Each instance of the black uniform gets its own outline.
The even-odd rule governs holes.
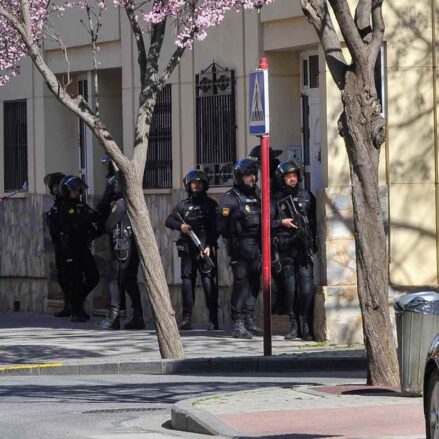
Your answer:
[[[227,242],[233,276],[233,286],[231,300],[231,311],[234,328],[233,336],[237,338],[251,338],[252,334],[261,336],[262,332],[255,324],[256,303],[260,285],[260,274],[261,252],[260,248],[261,236],[261,201],[258,187],[248,187],[242,183],[242,176],[248,174],[257,175],[258,170],[257,165],[249,160],[242,160],[234,166],[234,187],[220,199],[218,213],[218,231]]]
[[[315,197],[309,192],[300,188],[283,187],[274,193],[272,201],[272,220],[273,250],[279,252],[279,258],[282,269],[280,273],[273,273],[282,290],[285,309],[290,318],[291,325],[290,332],[286,338],[295,338],[298,334],[297,325],[297,316],[299,319],[301,332],[303,339],[312,339],[313,315],[313,265],[312,256],[315,252]],[[291,218],[291,202],[295,205],[298,214],[303,216],[308,220],[309,228],[308,233],[302,229],[287,228],[282,225],[282,219]],[[299,316],[295,315],[293,308],[296,300]]]
[[[57,207],[57,215],[52,215],[48,217],[50,233],[55,244],[59,251],[60,270],[70,297],[72,310],[72,321],[85,321],[88,317],[83,310],[83,302],[88,295],[97,285],[99,281],[99,275],[94,258],[90,250],[91,241],[98,236],[96,224],[99,220],[99,214],[79,199],[70,199],[64,194]],[[76,177],[64,177],[68,178],[78,178]]]
[[[104,221],[104,231],[109,237],[111,252],[111,262],[109,287],[110,291],[110,309],[108,318],[98,325],[103,329],[120,329],[119,314],[126,290],[130,298],[133,310],[132,319],[125,325],[124,329],[143,329],[145,325],[143,319],[143,313],[140,292],[137,281],[139,262],[139,255],[123,198],[121,193],[115,190],[114,182],[110,178],[103,196],[97,205],[97,209]]]
[[[183,322],[189,322],[184,329],[190,329],[190,321],[195,295],[195,287],[197,271],[199,271],[205,295],[206,302],[209,312],[210,327],[216,330],[218,326],[218,294],[214,279],[215,271],[206,266],[202,259],[198,257],[199,251],[187,234],[182,233],[177,243],[178,253],[181,259],[182,294],[183,306]],[[182,219],[189,225],[198,237],[205,248],[209,247],[215,253],[217,245],[217,231],[216,224],[217,202],[207,196],[204,190],[200,193],[191,194],[184,200],[178,203],[166,220],[166,226],[171,229],[181,231]]]

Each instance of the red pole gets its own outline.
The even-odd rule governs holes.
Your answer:
[[[267,134],[261,137],[261,168],[262,204],[262,276],[263,294],[264,316],[264,356],[272,356],[271,321],[271,247],[270,224],[270,161],[269,152],[270,136]],[[268,62],[266,58],[260,58],[259,69],[268,70]]]

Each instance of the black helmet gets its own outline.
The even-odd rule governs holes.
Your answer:
[[[209,178],[206,173],[200,170],[190,170],[186,175],[183,180],[183,183],[188,194],[192,194],[193,192],[191,191],[190,184],[192,182],[197,182],[202,183],[202,187],[203,187],[202,191],[205,192],[209,189]]]
[[[248,159],[242,159],[235,163],[233,170],[233,180],[235,185],[242,189],[247,189],[245,188],[252,189],[244,184],[242,178],[245,175],[254,175],[257,182],[258,176],[259,168],[256,162],[252,160]]]
[[[69,175],[63,178],[60,183],[60,189],[62,196],[66,198],[69,197],[70,193],[74,191],[78,191],[81,195],[88,187],[84,181],[80,177]]]
[[[248,155],[248,158],[259,162],[261,161],[261,147],[260,145],[256,145],[250,152]],[[269,148],[269,154],[270,162],[273,162],[277,157],[283,153],[283,151],[281,150],[273,150],[270,146]]]
[[[295,161],[291,160],[289,161],[284,161],[279,164],[276,170],[276,177],[277,181],[280,186],[284,186],[284,181],[283,177],[288,174],[292,173],[296,173],[298,178],[299,183],[300,182],[302,177],[301,172],[301,168]]]
[[[56,173],[51,173],[46,175],[44,178],[44,182],[45,184],[49,189],[51,195],[55,195],[54,190],[54,186],[59,185],[61,181],[65,176],[65,174],[58,172],[54,172]]]

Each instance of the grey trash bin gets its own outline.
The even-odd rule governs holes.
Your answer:
[[[439,332],[439,294],[435,292],[422,292],[418,293],[408,294],[400,298],[395,302],[394,307],[396,315],[396,321],[398,344],[398,357],[400,370],[401,390],[403,395],[408,396],[422,396],[423,386],[424,370],[426,358],[429,348],[434,338]]]

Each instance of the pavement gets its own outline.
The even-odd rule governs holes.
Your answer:
[[[358,384],[331,386],[322,385],[318,386],[305,384],[296,386],[266,387],[236,392],[216,393],[202,398],[190,399],[176,403],[172,409],[172,428],[179,430],[224,437],[241,438],[259,437],[284,439],[289,438],[359,438],[398,438],[402,439],[425,438],[425,427],[422,404],[422,398],[412,398],[402,397],[398,389],[370,387]]]
[[[34,375],[61,374],[102,374],[137,373],[160,374],[191,373],[237,373],[241,372],[264,373],[279,373],[294,370],[312,369],[365,370],[366,364],[364,348],[360,346],[333,346],[322,343],[285,340],[281,335],[273,336],[273,357],[263,357],[263,341],[261,337],[255,337],[251,340],[237,340],[222,331],[209,331],[201,329],[181,332],[185,353],[185,360],[161,360],[155,333],[151,330],[133,331],[110,331],[98,330],[95,326],[97,318],[85,323],[73,323],[67,318],[56,318],[50,315],[19,312],[17,313],[0,313],[0,374],[19,375],[30,374]]]

